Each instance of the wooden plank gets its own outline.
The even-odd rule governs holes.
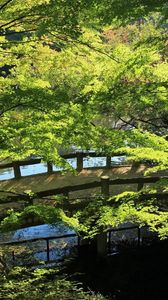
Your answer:
[[[70,192],[81,190],[89,189],[97,187],[100,187],[101,184],[100,181],[93,181],[95,182],[88,183],[72,186],[67,186],[59,188],[48,190],[43,191],[39,192],[36,192],[36,195],[39,197],[43,197],[53,195],[60,194],[64,194]]]
[[[168,198],[168,193],[150,193],[148,194],[143,194],[139,196],[139,201],[154,199],[161,200],[167,200]]]
[[[0,164],[0,169],[2,169],[13,168],[13,163],[8,163],[4,164]]]

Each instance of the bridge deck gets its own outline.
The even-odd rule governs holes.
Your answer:
[[[19,179],[12,179],[8,180],[0,181],[0,190],[9,191],[13,191],[17,193],[21,193],[27,190],[31,190],[32,192],[36,193],[44,191],[48,191],[59,188],[63,188],[68,186],[72,186],[90,183],[97,181],[100,181],[101,176],[107,175],[111,179],[116,179],[120,178],[122,179],[143,177],[144,172],[147,167],[142,164],[138,166],[133,165],[125,166],[116,166],[109,169],[105,168],[98,168],[84,169],[80,172],[75,174],[70,173],[62,174],[57,172],[50,174],[48,173],[22,177]],[[115,195],[124,191],[137,191],[137,183],[133,183],[127,184],[110,185],[110,193]],[[69,193],[69,198],[71,199],[79,197],[86,197],[92,195],[97,194],[101,192],[101,188],[97,187],[83,190],[75,191]],[[13,202],[0,204],[0,217],[4,216],[9,208],[19,208],[24,207],[24,202],[23,204],[12,201]],[[150,177],[155,177],[159,175],[164,176],[168,175],[168,171],[155,174],[151,174]],[[0,192],[0,196],[5,194]],[[147,183],[144,185],[148,185],[152,183]],[[37,200],[37,204],[38,202],[41,200]]]
[[[34,193],[46,190],[54,189],[71,185],[83,184],[88,183],[94,181],[99,181],[101,176],[107,175],[111,178],[109,179],[138,177],[143,175],[143,173],[146,167],[143,165],[139,165],[138,167],[134,167],[131,165],[129,166],[122,166],[112,167],[111,169],[99,168],[84,169],[80,172],[75,174],[70,173],[62,174],[60,172],[56,172],[51,174],[46,173],[44,174],[40,174],[29,176],[22,177],[19,179],[13,179],[0,181],[0,190],[13,191],[20,193],[30,189]],[[83,193],[85,191],[82,191],[82,195]]]

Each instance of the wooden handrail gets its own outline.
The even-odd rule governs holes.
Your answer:
[[[0,246],[3,245],[14,245],[26,243],[32,242],[36,242],[40,240],[41,241],[52,240],[66,238],[76,237],[80,237],[80,235],[76,233],[72,233],[70,234],[66,234],[58,236],[43,237],[39,237],[30,239],[26,239],[16,240],[5,242],[0,242]],[[133,225],[135,226],[129,226],[117,228],[110,228],[106,230],[106,233],[111,232],[116,232],[129,230],[133,229],[137,229],[140,227],[137,225]]]
[[[62,158],[67,159],[71,159],[76,158],[77,160],[77,171],[81,171],[83,168],[83,158],[90,157],[106,157],[106,167],[109,168],[111,167],[110,159],[112,157],[124,155],[124,153],[116,154],[111,154],[111,157],[110,156],[103,153],[87,152],[75,152],[77,153],[72,153],[60,155]],[[21,175],[20,168],[22,166],[27,166],[41,163],[42,161],[42,159],[41,158],[38,158],[34,159],[24,160],[18,161],[14,161],[10,163],[2,164],[0,164],[0,169],[14,168],[14,178],[18,179],[22,177]],[[49,173],[53,172],[53,164],[49,162],[46,162],[47,166],[47,172],[45,173]]]
[[[89,153],[83,152],[75,152],[77,153],[72,153],[61,155],[60,156],[65,159],[77,158],[78,153],[79,154],[82,154],[83,158],[90,157],[110,157],[103,153],[87,152]],[[24,160],[14,161],[20,166],[24,166],[28,165],[37,164],[42,162],[42,159],[40,158],[35,159]],[[15,162],[11,162],[11,163],[0,164],[0,169],[10,168],[13,167],[13,163]],[[124,153],[119,153],[121,154],[112,154],[111,157],[120,156],[124,155]]]
[[[11,168],[13,167],[14,163],[17,163],[18,166],[23,166],[37,164],[41,163],[42,159],[41,161],[41,158],[37,159],[33,159],[27,160],[17,161],[5,164],[0,164],[0,169]]]
[[[94,188],[99,187],[101,187],[102,183],[102,181],[95,181],[91,182],[82,184],[65,186],[66,187],[57,188],[48,190],[44,190],[39,192],[36,192],[34,197],[32,198],[37,198],[55,195],[60,194],[66,194],[66,195],[71,192]],[[129,178],[125,178],[109,180],[109,186],[114,185],[138,184],[142,185],[143,188],[143,184],[148,183],[154,183],[162,179],[167,179],[168,181],[168,176],[159,176],[151,177],[147,176],[149,177]],[[18,194],[16,195],[12,194],[8,196],[6,198],[11,200],[9,202],[17,200],[24,200],[28,201],[29,196],[26,194],[21,193],[23,194]],[[165,197],[161,195],[163,195],[167,198],[168,193],[161,193],[156,195],[160,195],[160,197]],[[154,196],[156,194],[146,194],[150,197]],[[3,191],[6,193],[8,193],[8,191]],[[0,191],[3,192],[2,190]],[[9,201],[5,202],[6,203]]]
[[[63,194],[66,192],[70,192],[88,189],[99,187],[101,186],[101,181],[94,181],[94,182],[76,185],[61,187],[63,188],[58,188],[50,190],[47,190],[39,192],[36,193],[37,196],[42,197],[48,196],[56,194]],[[143,177],[135,178],[117,179],[109,180],[109,185],[131,184],[148,183],[154,183],[162,179],[168,179],[168,176],[159,176],[155,177]]]

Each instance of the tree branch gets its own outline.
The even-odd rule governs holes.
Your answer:
[[[20,103],[16,103],[18,104],[14,105],[9,108],[5,110],[1,110],[0,115],[0,117],[3,117],[4,113],[5,113],[14,109],[20,106],[22,106],[22,104]]]
[[[23,15],[6,23],[1,25],[0,28],[0,29],[5,27],[9,25],[11,25],[11,26],[7,28],[9,28],[16,25],[15,22],[25,19],[31,17],[38,17],[40,20],[42,17],[43,16],[36,14],[31,14],[29,15]],[[32,20],[31,24],[32,23],[36,20]]]
[[[152,120],[159,120],[163,121],[159,118],[146,120],[139,118],[134,118],[136,122],[137,121],[138,121],[152,126],[156,128],[160,128],[158,129],[163,128],[168,128],[168,126],[164,125],[158,125],[152,122],[149,121]]]
[[[9,0],[1,6],[0,9],[1,10],[5,7],[11,2],[14,0]]]
[[[69,39],[70,38],[66,35],[67,36],[62,36],[62,38],[59,34],[57,35],[52,33],[52,32],[48,32],[53,36],[56,37],[56,38],[65,42],[65,41],[71,43],[73,43],[75,45],[79,44],[87,47],[93,51],[97,52],[104,55],[118,63],[119,63],[119,60],[108,54],[100,49],[97,48],[93,46],[88,43],[82,41]]]
[[[132,118],[128,121],[124,120],[123,118],[118,116],[119,120],[120,120],[127,125],[137,128],[138,127],[134,124],[132,124],[132,120],[133,122],[134,118]],[[122,124],[121,129],[123,126]]]
[[[16,22],[17,21],[18,21],[27,17],[28,16],[23,15],[25,16],[21,16],[15,19],[13,19],[13,20],[1,25],[0,28],[6,27],[6,26]]]
[[[35,110],[39,111],[46,114],[48,113],[48,111],[42,108],[40,108],[37,106],[30,104],[32,103],[28,103],[24,102],[26,103],[17,103],[17,104],[10,107],[4,110],[1,110],[0,114],[0,118],[3,118],[3,115],[7,112],[11,111],[16,108],[21,107],[26,107],[31,108]]]

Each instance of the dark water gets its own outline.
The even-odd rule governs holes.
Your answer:
[[[16,262],[23,261],[28,256],[30,260],[34,258],[43,261],[47,261],[47,242],[44,238],[50,237],[49,244],[49,260],[51,261],[60,260],[67,256],[71,253],[73,248],[78,245],[78,237],[76,236],[64,238],[61,238],[61,236],[71,234],[75,234],[75,231],[71,228],[62,223],[59,223],[53,226],[47,224],[36,226],[29,227],[5,234],[0,235],[0,241],[1,243],[5,242],[26,241],[25,243],[17,244],[18,245],[9,246],[9,254],[14,253],[14,258]],[[36,241],[30,241],[33,239],[40,239]],[[52,237],[57,237],[55,239]]]

